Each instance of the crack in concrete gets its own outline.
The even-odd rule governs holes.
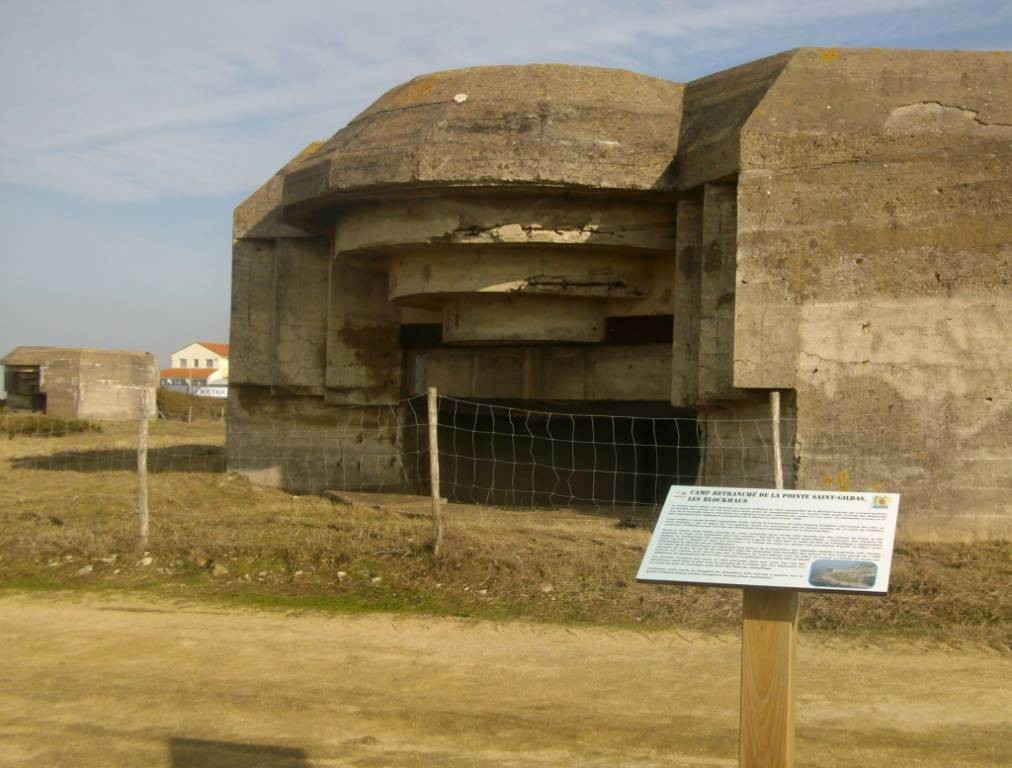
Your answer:
[[[949,364],[943,363],[902,362],[893,360],[887,361],[875,361],[870,359],[852,360],[831,358],[809,352],[799,351],[799,358],[807,358],[826,364],[847,367],[857,365],[865,365],[877,367],[886,367],[904,370],[918,370],[926,368],[931,369],[968,371],[987,371],[994,370],[984,367],[978,367],[970,366],[963,362]],[[751,362],[746,359],[741,362]]]
[[[985,127],[1012,128],[1012,123],[990,122],[979,119],[980,110],[976,110],[960,105],[956,105],[946,104],[936,100],[928,100],[900,106],[893,110],[891,114],[895,114],[898,110],[933,105],[937,106],[945,110],[958,110],[978,124]]]

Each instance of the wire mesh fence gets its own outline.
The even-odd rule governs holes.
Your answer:
[[[443,398],[439,412],[439,450],[444,492],[449,499],[487,505],[530,506],[587,506],[656,505],[671,484],[692,484],[696,479],[699,463],[700,423],[689,419],[554,412]]]
[[[671,485],[770,486],[774,456],[771,418],[726,419],[589,412],[567,412],[439,396],[437,422],[440,495],[452,502],[498,507],[576,508],[582,511],[655,513]],[[152,422],[146,452],[150,505],[187,503],[186,479],[220,477],[235,472],[257,482],[299,492],[350,491],[429,495],[429,414],[424,396],[389,405],[327,407],[326,417],[234,415],[226,425],[217,420]],[[0,420],[0,435],[6,435],[1,466],[9,504],[28,510],[48,499],[47,508],[84,504],[123,514],[137,507],[138,422],[97,423],[7,412]],[[792,481],[793,420],[783,419],[784,469],[789,488]]]

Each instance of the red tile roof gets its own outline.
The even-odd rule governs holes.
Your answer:
[[[167,368],[160,371],[160,378],[181,378],[204,379],[217,370],[213,368]]]
[[[229,346],[228,344],[205,341],[198,341],[196,343],[208,349],[219,356],[226,358],[229,356]]]

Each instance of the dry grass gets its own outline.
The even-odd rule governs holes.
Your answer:
[[[616,528],[614,519],[562,511],[506,511],[451,504],[446,510],[446,557],[432,559],[427,501],[408,497],[355,497],[351,504],[259,487],[223,473],[221,425],[158,422],[151,428],[151,564],[144,565],[136,548],[136,484],[133,425],[113,425],[102,432],[68,435],[58,441],[20,436],[0,444],[0,582],[8,587],[150,589],[267,605],[345,610],[397,610],[493,618],[512,618],[651,627],[737,628],[740,615],[739,590],[640,585],[633,578],[649,535],[645,530]],[[806,630],[900,633],[948,642],[983,642],[1007,652],[1012,615],[1012,549],[1006,541],[974,544],[905,544],[896,549],[891,592],[887,597],[803,595],[801,623]]]

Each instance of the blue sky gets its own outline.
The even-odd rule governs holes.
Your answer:
[[[1012,36],[1012,2],[913,0],[756,0],[504,2],[432,0],[413,2],[207,0],[141,1],[0,0],[0,351],[0,355],[19,343],[148,350],[165,366],[169,352],[196,339],[227,341],[232,208],[309,141],[328,137],[388,88],[426,71],[481,64],[552,62],[622,67],[683,81],[798,45],[923,48],[1009,49]]]

